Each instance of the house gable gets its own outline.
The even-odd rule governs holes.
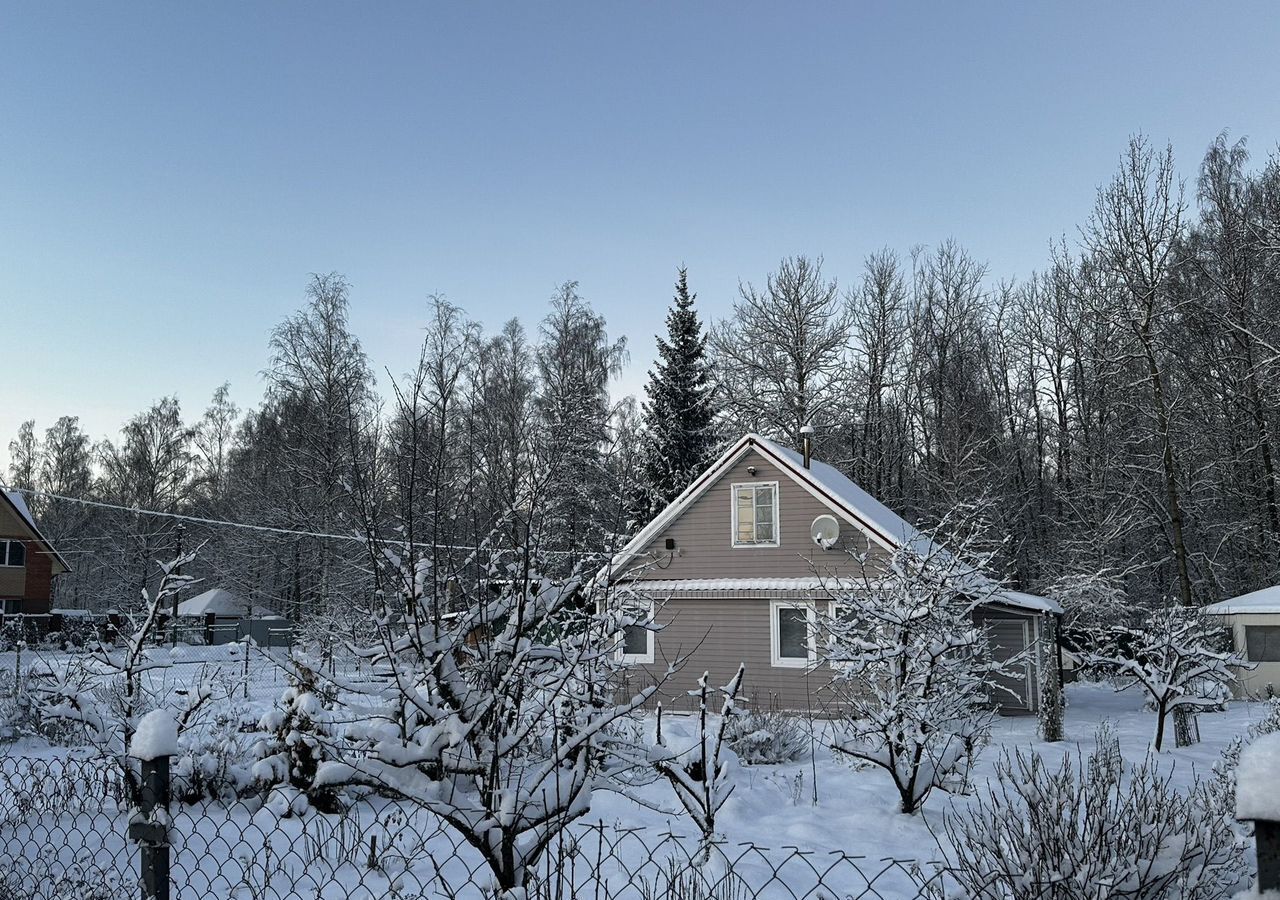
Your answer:
[[[686,500],[667,521],[657,520],[658,527],[640,535],[640,543],[631,548],[623,572],[638,580],[741,578],[812,578],[816,576],[860,577],[861,570],[857,557],[868,553],[871,560],[884,555],[886,550],[844,511],[795,477],[785,459],[776,459],[753,440],[744,440],[731,456],[712,469],[696,495]],[[733,536],[734,485],[777,484],[778,532],[776,546],[734,546]],[[814,544],[810,535],[812,521],[819,515],[835,515],[842,525],[840,538],[835,546],[825,551]],[[668,541],[674,541],[674,549],[667,549]]]

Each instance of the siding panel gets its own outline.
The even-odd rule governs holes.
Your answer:
[[[754,708],[768,708],[772,703],[794,711],[811,709],[818,716],[832,703],[827,689],[831,671],[824,666],[813,670],[771,666],[770,600],[764,599],[680,599],[669,600],[654,616],[665,627],[655,635],[655,664],[632,666],[628,687],[635,688],[655,682],[666,670],[668,664],[682,658],[683,666],[661,688],[657,697],[667,709],[692,710],[697,701],[687,695],[704,672],[709,672],[709,685],[714,689],[729,682],[741,662],[746,663],[745,694]]]
[[[868,552],[869,541],[856,526],[842,521],[839,545],[826,551],[815,546],[810,537],[810,525],[817,515],[832,514],[832,510],[755,451],[748,452],[643,551],[641,557],[651,563],[634,577],[642,579],[755,578],[799,578],[820,575],[858,576],[862,567],[846,551],[863,554]],[[779,547],[732,547],[732,487],[735,483],[778,482]],[[676,552],[665,550],[665,541],[670,537],[676,541]],[[870,558],[883,557],[884,551],[876,544]],[[757,473],[753,476],[747,469],[753,465]]]

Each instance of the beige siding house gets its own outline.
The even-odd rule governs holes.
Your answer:
[[[829,465],[815,461],[806,466],[802,455],[751,433],[735,443],[675,501],[635,536],[596,578],[614,588],[617,602],[651,603],[659,631],[631,627],[621,639],[632,688],[661,679],[671,661],[682,660],[681,670],[663,684],[657,696],[667,708],[685,708],[692,702],[688,693],[705,670],[714,685],[726,684],[742,661],[746,663],[745,693],[756,708],[772,706],[821,714],[832,712],[831,670],[818,660],[813,632],[819,615],[832,609],[828,585],[856,583],[874,571],[896,547],[924,539],[919,532]],[[1038,642],[1041,617],[1058,610],[1046,599],[1007,590],[975,617],[988,628],[999,657],[1012,658]],[[1034,712],[1037,706],[1038,666],[1021,662],[998,704],[1009,714]],[[823,547],[814,540],[815,526],[839,535]]]
[[[1280,692],[1280,586],[1273,586],[1207,606],[1204,613],[1220,617],[1231,628],[1235,651],[1254,666],[1237,672],[1236,692],[1243,696],[1261,697]]]

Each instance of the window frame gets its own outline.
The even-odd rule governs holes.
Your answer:
[[[1247,661],[1253,663],[1280,663],[1280,624],[1243,624],[1244,651]],[[1260,633],[1264,652],[1261,658],[1257,658],[1250,652],[1249,641],[1250,629],[1257,629]],[[1274,644],[1278,652],[1273,656],[1267,656],[1265,651]]]
[[[655,631],[651,629],[645,629],[647,638],[646,643],[646,652],[641,654],[626,653],[626,626],[620,632],[617,654],[621,663],[630,665],[643,664],[652,664],[655,660]],[[624,608],[634,608],[637,614],[643,614],[646,619],[650,619],[654,615],[655,605],[654,601],[648,601],[647,610],[643,604],[625,604]]]
[[[762,481],[736,482],[731,485],[731,545],[733,549],[774,548],[780,547],[780,498],[779,481]],[[773,493],[772,515],[773,535],[772,541],[758,541],[743,542],[738,539],[739,525],[739,490],[744,489],[752,489],[752,513],[756,510],[755,492],[761,488],[772,488]],[[759,523],[753,523],[754,528]]]
[[[771,667],[778,668],[807,669],[818,665],[817,640],[817,605],[816,601],[790,600],[771,600],[769,605],[770,629],[770,651]],[[808,627],[807,646],[807,653],[805,657],[783,657],[780,653],[781,628],[779,612],[783,609],[799,609],[806,612],[805,620]]]
[[[26,549],[24,541],[13,539],[0,539],[0,545],[3,545],[3,551],[0,555],[0,566],[7,568],[24,568],[26,559]],[[15,565],[9,563],[10,547],[13,544],[17,544],[22,547],[23,561]]]

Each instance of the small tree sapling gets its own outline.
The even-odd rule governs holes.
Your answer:
[[[716,834],[716,816],[733,791],[728,761],[723,755],[729,723],[738,714],[745,664],[741,664],[729,683],[719,689],[723,697],[719,718],[711,721],[708,706],[711,692],[708,686],[709,674],[705,671],[698,681],[698,689],[689,693],[698,698],[698,741],[684,752],[672,750],[662,732],[661,708],[659,712],[655,745],[649,753],[655,770],[668,781],[681,805],[698,828],[701,835],[700,859],[705,860],[709,857]]]
[[[1140,628],[1116,627],[1111,630],[1110,647],[1101,652],[1088,654],[1085,659],[1091,665],[1113,674],[1119,691],[1137,687],[1147,694],[1158,715],[1153,746],[1156,752],[1161,752],[1168,716],[1181,712],[1188,714],[1218,705],[1236,677],[1233,669],[1251,667],[1247,661],[1233,652],[1217,649],[1222,643],[1220,629],[1198,610],[1184,607],[1171,607],[1153,612]],[[1189,730],[1179,728],[1176,735],[1179,747],[1189,743]]]
[[[995,679],[1006,672],[1005,665],[993,659],[984,630],[975,623],[974,610],[998,596],[1001,588],[964,560],[964,553],[973,556],[975,538],[962,538],[955,554],[922,537],[890,553],[883,563],[863,555],[858,561],[859,578],[827,580],[827,590],[836,611],[818,624],[827,633],[822,657],[835,669],[832,686],[842,715],[832,745],[835,750],[887,770],[898,790],[903,813],[914,814],[934,788],[948,790],[967,786],[967,772],[978,749],[986,742],[993,718],[993,698],[1001,689]]]

